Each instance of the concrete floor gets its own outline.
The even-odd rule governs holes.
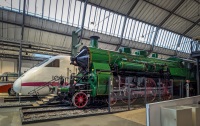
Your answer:
[[[63,120],[52,121],[40,123],[30,124],[26,124],[26,126],[64,126],[68,125],[77,126],[146,126],[142,124],[141,124],[125,119],[124,119],[113,114],[107,114],[109,115],[104,115],[87,117],[71,119],[67,119]],[[21,126],[21,121],[19,111],[19,106],[17,109],[17,107],[15,108],[1,108],[0,111],[0,126]]]
[[[21,126],[21,120],[19,112],[19,106],[17,109],[17,107],[15,108],[1,108],[0,111],[0,126]]]
[[[4,97],[3,98],[5,97],[9,97],[8,93],[0,93],[0,97]]]
[[[34,124],[29,124],[25,126],[36,126],[34,125],[43,126],[62,126],[66,125],[65,126],[69,125],[74,126],[145,126],[134,122],[114,116],[115,115],[100,115],[102,116],[97,116],[85,117],[81,118],[69,119],[57,121],[46,122]]]
[[[61,120],[45,122],[41,123],[30,124],[26,124],[26,126],[65,126],[69,125],[76,126],[145,126],[145,121],[146,123],[145,116],[145,111],[143,110],[134,110],[130,111],[121,113],[104,115],[94,116],[80,118],[70,119]],[[21,120],[19,111],[20,107],[14,107],[12,108],[0,108],[0,126],[21,126]],[[0,93],[0,97],[6,95]],[[137,118],[134,117],[138,114]]]

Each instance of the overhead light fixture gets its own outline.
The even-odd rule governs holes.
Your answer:
[[[51,55],[39,54],[33,54],[33,57],[45,58],[49,58],[53,56]]]

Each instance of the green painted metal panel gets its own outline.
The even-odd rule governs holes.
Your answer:
[[[91,64],[93,62],[104,62],[104,63],[109,61],[109,56],[107,50],[102,50],[94,48],[89,48],[90,56],[90,60]]]
[[[157,53],[153,53],[151,57],[154,58],[158,58],[158,54]]]
[[[188,71],[189,73],[188,69],[182,68],[169,68],[170,72],[172,76],[186,77],[188,76]]]
[[[110,70],[110,68],[109,64],[105,63],[101,63],[93,62],[93,69],[98,70]]]
[[[91,90],[92,88],[91,95],[93,97],[95,97],[97,93],[97,76],[95,71],[93,70],[90,75],[89,80]]]
[[[69,87],[64,87],[59,90],[62,92],[67,92],[65,93],[69,92]]]
[[[182,60],[182,59],[175,57],[170,57],[166,60],[177,61],[181,62]]]
[[[107,95],[108,94],[108,90],[109,80],[110,76],[111,76],[109,72],[100,72],[102,73],[98,73],[97,77],[98,75],[98,82],[97,95]]]
[[[98,48],[98,41],[99,37],[97,36],[91,36],[90,39],[90,46],[94,48]]]
[[[140,51],[136,51],[135,54],[141,56],[145,56],[146,58],[147,54],[147,51],[142,50]]]
[[[163,66],[157,64],[156,66],[155,64],[154,71],[157,72],[158,72],[162,70],[163,68]]]
[[[75,47],[78,43],[78,32],[77,34],[74,30],[72,33],[72,38],[71,51],[71,55],[72,57],[77,55],[77,48]]]
[[[145,64],[134,63],[128,62],[122,62],[124,61],[118,63],[119,69],[124,70],[129,70],[142,71],[146,71],[147,68],[146,68]]]
[[[118,51],[118,52],[123,53],[131,54],[131,48],[125,47],[120,47]]]

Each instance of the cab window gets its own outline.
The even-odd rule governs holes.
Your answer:
[[[56,59],[50,63],[45,66],[47,67],[59,67],[60,65],[60,60],[58,59]]]

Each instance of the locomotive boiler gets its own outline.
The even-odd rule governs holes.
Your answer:
[[[164,94],[166,99],[171,99],[171,94],[168,89],[168,87],[166,87],[170,85],[170,79],[195,80],[195,74],[192,69],[194,69],[194,65],[179,58],[175,57],[171,57],[165,60],[157,58],[157,54],[152,54],[152,57],[147,57],[148,55],[147,51],[137,51],[133,56],[131,53],[131,49],[126,47],[122,47],[117,51],[105,50],[98,48],[98,36],[91,36],[90,46],[84,46],[80,51],[75,57],[71,57],[71,64],[79,67],[80,72],[76,75],[72,75],[71,78],[70,86],[59,89],[60,93],[65,95],[72,102],[75,107],[82,108],[94,101],[102,99],[106,101],[108,97],[108,92],[109,79],[111,78],[112,81],[111,90],[113,90],[112,95],[111,104],[115,104],[116,102],[115,96],[122,95],[127,97],[127,82],[129,78],[131,81],[129,79],[131,90],[131,103],[140,95],[144,95],[143,91],[147,89],[146,94],[149,101],[153,101],[157,95],[157,91],[156,87],[158,87],[157,84],[160,78],[160,85],[163,89]],[[127,99],[122,99],[122,101],[127,102]],[[117,92],[113,91],[117,88]]]

